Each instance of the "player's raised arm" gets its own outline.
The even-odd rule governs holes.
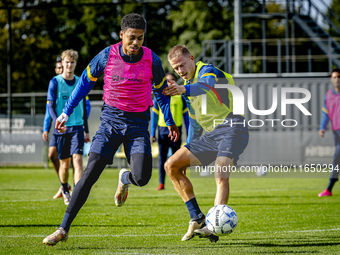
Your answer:
[[[153,75],[153,84],[154,82],[153,90],[154,94],[159,105],[164,115],[164,118],[165,122],[169,129],[169,137],[170,137],[176,141],[179,139],[179,132],[177,126],[176,126],[171,114],[170,107],[170,97],[163,95],[162,92],[165,87],[167,87],[167,81],[166,77],[160,58],[154,53],[152,53],[153,61],[152,69]]]
[[[207,66],[202,68],[203,69],[199,72],[204,72],[204,75],[200,76],[199,76],[198,80],[196,80],[192,83],[184,85],[178,85],[177,83],[173,83],[169,86],[167,87],[163,90],[163,94],[169,96],[179,95],[190,96],[196,96],[200,95],[205,94],[209,91],[214,89],[216,83],[220,77],[220,75],[214,67],[210,66]],[[234,83],[231,76],[231,81],[227,83],[234,86]]]
[[[108,56],[111,47],[107,47],[96,56],[92,60],[87,67],[83,72],[75,89],[72,93],[63,110],[63,112],[69,116],[72,114],[73,110],[78,104],[90,91],[93,87],[98,78],[102,76],[107,62]]]
[[[56,129],[61,130],[66,122],[68,117],[72,114],[73,110],[79,103],[83,99],[84,99],[93,87],[98,78],[102,76],[107,62],[110,49],[110,47],[107,47],[96,56],[91,61],[87,67],[83,72],[80,78],[76,87],[72,93],[65,106],[63,110],[63,114],[59,116],[56,122]]]

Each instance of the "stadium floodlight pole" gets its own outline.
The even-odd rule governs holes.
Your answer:
[[[12,10],[13,9],[9,8],[7,9],[8,13],[8,29],[7,48],[7,92],[8,96],[7,103],[7,112],[9,123],[9,133],[11,133],[12,129],[12,93],[11,89],[12,83],[12,72],[11,68],[12,62],[12,28],[11,24],[12,18]]]
[[[290,13],[289,6],[289,0],[286,0],[286,27],[285,31],[286,41],[286,73],[288,73],[290,72],[289,53],[289,11]]]
[[[266,20],[264,19],[262,19],[262,52],[263,50],[262,54],[263,72],[263,73],[267,73],[266,52]],[[263,0],[262,3],[262,14],[265,14],[266,10],[265,11],[266,4],[266,0]]]
[[[234,73],[238,75],[241,71],[241,66],[240,59],[242,47],[240,44],[240,39],[242,39],[242,4],[241,0],[235,0],[234,3],[234,46],[235,58]]]
[[[148,27],[147,18],[147,5],[145,0],[143,0],[143,18],[145,19],[146,23],[144,34],[144,46],[148,47],[147,46],[147,25]]]

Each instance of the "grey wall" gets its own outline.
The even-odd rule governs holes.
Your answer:
[[[259,128],[249,128],[250,132],[250,138],[248,146],[240,158],[239,164],[248,165],[257,165],[269,163],[274,164],[285,164],[326,163],[331,163],[333,158],[334,150],[334,144],[332,132],[329,123],[325,138],[319,138],[318,132],[321,115],[321,111],[324,101],[324,96],[327,91],[333,87],[328,78],[312,78],[308,77],[304,78],[261,78],[245,79],[239,78],[235,79],[235,84],[243,90],[246,100],[248,95],[247,91],[248,87],[252,88],[255,109],[264,110],[269,109],[272,104],[272,88],[277,87],[279,92],[282,87],[295,87],[304,88],[311,92],[311,100],[307,103],[303,104],[312,115],[306,117],[295,105],[287,106],[287,116],[281,116],[280,93],[278,93],[278,108],[274,113],[268,116],[258,116],[253,114],[248,110],[247,103],[245,103],[245,116],[246,120],[255,119],[260,119],[264,121],[264,126]],[[293,128],[284,128],[279,122],[275,122],[275,126],[271,128],[271,122],[266,122],[265,119],[278,119],[281,121],[285,119],[295,119],[299,124]],[[295,93],[287,95],[291,98],[300,98],[301,94]]]
[[[304,77],[299,78],[235,78],[235,84],[243,91],[245,98],[245,120],[256,119],[264,120],[265,126],[258,128],[250,128],[250,138],[248,146],[240,158],[239,165],[257,165],[269,163],[274,164],[282,164],[331,163],[334,151],[334,145],[332,133],[328,126],[326,137],[322,139],[318,137],[318,129],[321,116],[321,109],[323,105],[323,101],[326,91],[332,88],[329,78],[323,78]],[[44,142],[41,137],[42,133],[43,115],[13,115],[17,125],[19,125],[14,134],[9,135],[6,129],[6,116],[0,116],[0,164],[13,163],[43,163],[47,161],[47,151],[48,143]],[[277,87],[279,91],[283,87],[295,87],[304,88],[311,92],[311,100],[303,105],[313,114],[310,116],[304,116],[300,110],[294,105],[287,106],[287,116],[281,116],[280,95],[282,94],[278,92],[278,108],[274,113],[268,116],[257,116],[253,114],[248,110],[247,101],[247,89],[251,86],[253,93],[254,108],[261,110],[270,109],[272,102],[272,88]],[[94,135],[98,128],[100,121],[102,101],[91,101],[92,108],[89,120],[91,139]],[[299,124],[293,128],[285,128],[276,122],[274,127],[270,127],[270,123],[266,123],[264,119],[278,119],[281,121],[285,119],[295,119]],[[301,95],[292,93],[290,98],[300,98]],[[157,167],[158,162],[154,160],[154,167]],[[186,137],[182,137],[182,142],[185,142]],[[117,160],[115,160],[113,165],[117,166]],[[5,147],[10,145],[14,145],[11,147]]]

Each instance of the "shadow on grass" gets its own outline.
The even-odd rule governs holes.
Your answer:
[[[264,243],[254,243],[250,244],[253,246],[264,247],[312,247],[321,246],[319,247],[326,246],[335,246],[340,245],[340,242],[326,242],[314,243],[306,242],[308,243],[292,244],[282,244]]]
[[[229,239],[235,241],[236,241],[240,243],[244,242],[248,242],[250,244],[253,242],[260,243],[264,243],[268,242],[268,238],[264,237],[263,238],[257,237],[253,237],[255,238],[235,239]],[[321,238],[318,236],[310,236],[307,238],[318,238],[318,240],[319,242],[329,240],[329,239],[338,241],[340,239],[340,235],[332,235],[332,237],[328,237],[328,236]],[[298,243],[304,242],[300,239],[296,239],[296,237],[275,237],[275,240],[278,240],[279,243],[282,240],[289,242],[295,243],[293,242],[300,242]],[[310,239],[308,242],[311,243]],[[220,240],[222,240],[221,238]],[[307,242],[306,240],[305,242]]]
[[[94,247],[90,246],[92,247],[76,247],[64,248],[60,248],[57,250],[62,250],[66,251],[77,250],[75,251],[80,250],[106,250],[109,248],[107,247]]]
[[[303,251],[295,250],[290,250],[289,248],[303,247],[331,246],[335,246],[340,245],[340,242],[330,243],[332,242],[293,244],[284,244],[262,243],[254,243],[250,242],[238,243],[227,243],[219,242],[215,244],[207,243],[209,245],[203,245],[199,244],[194,247],[184,247],[180,245],[175,245],[170,247],[158,246],[148,246],[150,247],[142,246],[137,246],[129,247],[126,245],[123,247],[119,247],[119,250],[117,254],[124,254],[129,253],[129,254],[133,251],[138,251],[137,254],[142,251],[147,251],[147,255],[151,251],[157,252],[165,250],[170,254],[172,250],[175,254],[179,249],[184,249],[182,254],[225,254],[227,249],[229,249],[229,252],[235,252],[235,254],[238,254],[242,248],[250,248],[255,246],[261,248],[268,248],[268,251],[261,249],[260,251],[252,250],[250,254],[286,254],[290,253],[297,254],[309,254],[320,253],[320,251],[315,251],[307,250]],[[97,246],[98,245],[79,244],[75,246],[70,246],[66,247],[58,246],[58,250],[70,251],[73,250],[106,250],[112,248],[110,244],[106,244],[100,243],[101,247]],[[285,250],[277,251],[273,250],[273,248],[286,248]],[[200,253],[196,253],[198,249]]]
[[[171,250],[177,254],[177,251],[183,249],[188,251],[181,254],[193,254],[199,250],[199,253],[196,254],[227,254],[225,250],[219,245],[212,244],[207,246],[197,246],[192,249],[188,247],[177,246],[167,247],[142,247],[144,246],[138,247],[139,246],[131,247],[122,247],[121,246],[119,250],[123,253],[118,252],[117,254],[136,254],[130,252],[137,251],[148,251],[147,254],[150,252],[157,252],[165,250],[171,254]],[[270,249],[270,251],[263,251],[265,250],[258,251],[252,250],[250,254],[286,254],[290,253],[295,254],[308,254],[321,253],[318,251],[314,251],[308,250],[304,251],[288,250],[277,251]],[[95,246],[91,246],[87,247],[78,245],[77,247],[61,247],[57,250],[63,250],[67,251],[76,250],[106,250],[111,248],[110,245],[101,247]],[[235,251],[230,249],[229,252],[235,252],[235,254],[239,254],[240,250]],[[285,245],[281,248],[287,248],[292,247],[288,245]],[[239,247],[233,247],[238,249],[245,246],[241,246]],[[268,246],[268,248],[272,248],[274,246]],[[247,245],[246,247],[252,247]],[[281,247],[280,245],[277,246]],[[330,244],[325,244],[328,245]],[[292,246],[295,247],[297,246]],[[138,254],[140,253],[135,253]]]
[[[309,242],[301,243],[295,244],[297,243],[287,243],[283,244],[277,243],[270,243],[260,242],[256,243],[252,242],[248,242],[240,243],[242,242],[228,243],[223,243],[219,242],[216,246],[217,249],[218,247],[219,246],[227,246],[231,247],[236,246],[245,246],[252,247],[250,246],[262,247],[266,247],[270,248],[275,247],[283,247],[281,248],[288,247],[314,247],[333,246],[339,246],[340,242],[325,242],[321,240],[318,242]],[[297,240],[296,240],[296,242],[302,242]],[[335,238],[335,239],[339,240],[336,238]],[[214,247],[209,247],[212,248]]]
[[[22,191],[41,191],[41,189],[0,189],[0,191],[15,191],[13,192]]]
[[[285,254],[289,253],[300,254],[309,254],[318,253],[318,254],[321,252],[317,251],[274,251],[266,252],[260,251],[262,252],[253,252],[254,254],[258,253],[263,254]]]
[[[259,202],[258,204],[254,203],[253,204],[249,203],[235,204],[233,205],[237,205],[239,207],[256,206],[270,206],[274,207],[279,206],[286,206],[288,205],[293,207],[294,206],[298,206],[302,205],[307,206],[305,205],[310,206],[314,205],[317,206],[321,206],[325,204],[330,205],[337,205],[339,204],[338,201],[330,202],[327,201],[327,203],[311,202],[303,202],[293,203],[289,201],[290,202],[284,203],[261,203]]]
[[[110,227],[119,228],[123,228],[134,227],[132,228],[141,227],[154,227],[157,225],[133,225],[135,224],[127,225],[107,225],[109,224],[101,225],[97,225],[93,224],[89,225],[83,224],[79,225],[75,224],[73,225],[72,223],[72,228],[75,227]],[[53,224],[26,224],[12,225],[13,224],[6,225],[2,225],[4,224],[0,225],[0,228],[4,228],[11,227],[16,228],[29,227],[59,227],[59,225]]]

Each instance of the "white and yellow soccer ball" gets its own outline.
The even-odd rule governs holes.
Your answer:
[[[215,234],[218,235],[226,235],[231,233],[236,229],[238,222],[238,218],[236,213],[230,206],[224,205],[216,205],[209,210],[206,216],[206,224],[207,228]]]

